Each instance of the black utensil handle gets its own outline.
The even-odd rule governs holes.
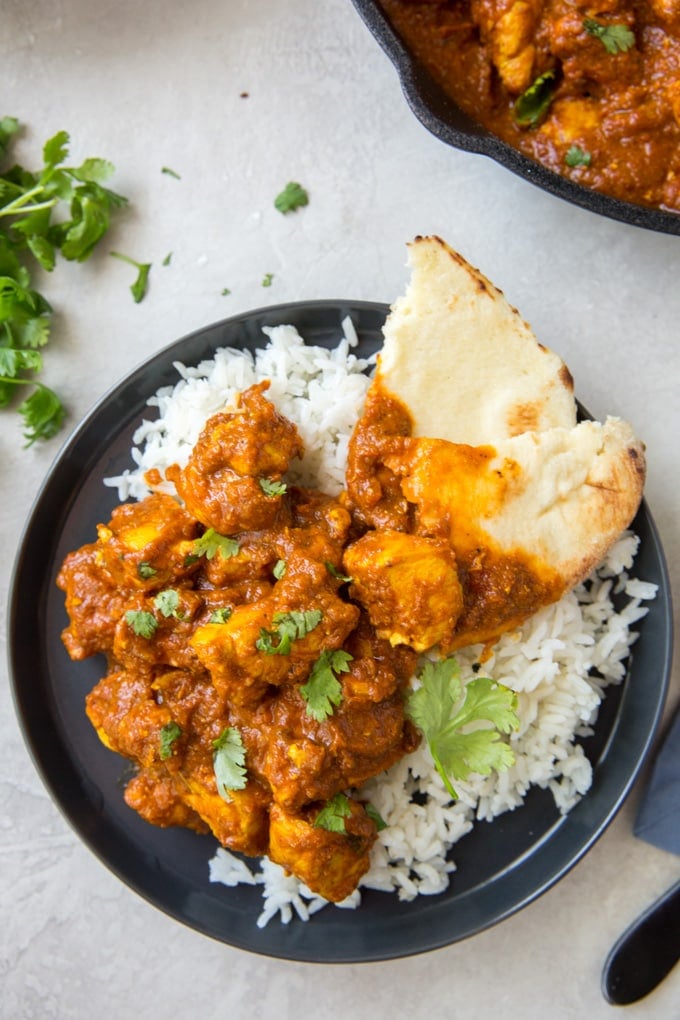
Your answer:
[[[665,977],[680,959],[680,880],[643,913],[622,935],[613,946],[604,965],[602,979],[602,992],[607,1001],[614,1005],[626,1005],[637,1001],[651,992]]]

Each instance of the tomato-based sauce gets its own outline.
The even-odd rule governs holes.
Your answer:
[[[560,0],[380,0],[385,12],[412,52],[465,113],[525,155],[579,184],[628,202],[680,212],[680,4],[675,0],[606,0],[598,4]]]

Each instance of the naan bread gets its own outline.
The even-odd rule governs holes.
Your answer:
[[[483,549],[508,560],[519,559],[531,564],[534,572],[555,586],[558,597],[590,573],[634,516],[641,498],[645,471],[644,448],[628,424],[612,416],[603,423],[585,421],[570,429],[559,428],[523,434],[488,445],[475,447],[422,438],[404,441],[403,452],[386,457],[384,464],[400,478],[403,493],[416,509],[415,526],[418,533],[441,535],[445,532],[460,565],[467,570]]]
[[[501,293],[439,238],[419,238],[409,247],[413,276],[405,295],[395,303],[384,327],[385,342],[361,418],[349,444],[346,496],[356,515],[371,531],[344,555],[372,619],[392,641],[404,640],[419,651],[436,631],[442,650],[493,641],[587,577],[633,519],[641,500],[645,473],[644,447],[628,424],[617,418],[577,424],[571,374],[558,356],[542,346]],[[394,531],[415,539],[448,543],[457,563],[460,611],[454,620],[433,614],[430,588],[432,551],[395,549]],[[391,631],[380,615],[387,584],[400,613]]]
[[[377,377],[380,384],[409,408],[415,424],[414,434],[476,445],[531,431],[573,426],[577,421],[572,379],[567,366],[556,354],[540,344],[525,321],[491,282],[438,237],[418,237],[408,246],[412,276],[405,294],[394,303],[384,326],[384,343],[379,357]]]

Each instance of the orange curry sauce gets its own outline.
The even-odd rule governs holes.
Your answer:
[[[569,0],[379,0],[383,8],[405,43],[464,112],[525,155],[583,186],[641,205],[680,212],[680,2],[676,0],[602,0],[598,3]],[[539,113],[539,97],[547,100]]]

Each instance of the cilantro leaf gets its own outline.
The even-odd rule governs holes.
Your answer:
[[[147,292],[149,275],[152,267],[152,263],[142,263],[135,260],[128,256],[115,251],[110,251],[111,255],[135,267],[138,271],[137,276],[130,288],[134,300],[137,304],[142,301]]]
[[[182,734],[181,727],[175,721],[171,721],[163,726],[160,732],[160,759],[164,761],[171,757],[173,752],[172,748],[174,743]]]
[[[292,641],[303,638],[319,624],[323,616],[321,610],[311,610],[301,611],[295,611],[275,613],[272,621],[275,625],[274,629],[270,630],[262,628],[259,636],[255,643],[258,650],[270,655],[276,654],[287,655],[291,653]]]
[[[287,486],[284,482],[264,477],[258,479],[260,487],[265,495],[272,496],[283,496],[287,490]]]
[[[565,163],[570,167],[589,166],[591,162],[591,154],[575,144],[572,144],[565,155]]]
[[[263,287],[270,287],[272,284],[274,274],[268,271],[263,277],[261,285]]]
[[[226,727],[213,743],[214,752],[213,759],[213,766],[219,794],[225,800],[229,802],[231,798],[229,791],[243,789],[247,784],[247,771],[245,767],[246,753],[240,731],[235,727]]]
[[[344,575],[338,571],[338,570],[331,561],[326,561],[325,564],[326,568],[331,575],[336,579],[344,583],[349,583],[353,580],[351,576]]]
[[[341,683],[335,674],[349,672],[349,663],[354,658],[351,654],[341,649],[335,651],[327,650],[323,651],[318,659],[314,662],[309,678],[305,684],[300,687],[300,692],[306,703],[306,713],[318,722],[322,722],[333,713],[333,708],[339,706],[343,699]]]
[[[279,580],[285,575],[287,568],[287,562],[283,559],[279,559],[274,566],[272,572],[274,577]]]
[[[5,116],[0,119],[0,155],[6,150],[12,136],[18,132],[19,128],[19,123],[16,117]]]
[[[201,537],[193,542],[193,550],[192,555],[196,557],[204,556],[209,560],[213,559],[215,555],[219,553],[220,557],[224,559],[228,559],[238,554],[240,547],[238,541],[232,538],[220,535],[212,528],[208,528]]]
[[[472,771],[486,776],[494,769],[502,771],[514,762],[514,754],[508,745],[500,739],[500,733],[508,733],[520,724],[516,713],[517,697],[513,692],[487,677],[475,677],[463,685],[457,660],[453,657],[436,662],[427,661],[421,675],[421,686],[410,693],[407,702],[407,715],[424,735],[436,766],[450,795],[457,798],[450,778],[465,779]],[[467,729],[469,724],[490,723],[490,727]]]
[[[533,126],[538,124],[545,116],[554,96],[557,85],[557,76],[555,70],[549,70],[536,78],[532,84],[517,99],[514,106],[514,114],[516,122],[522,126]]]
[[[583,20],[583,27],[588,34],[600,40],[608,53],[612,55],[625,52],[632,48],[635,44],[635,34],[624,24],[604,24],[594,19],[587,19]]]
[[[128,610],[125,614],[125,618],[126,622],[137,636],[149,639],[153,636],[158,627],[158,622],[151,612],[139,610]]]
[[[211,614],[209,618],[209,623],[216,623],[223,624],[227,622],[233,613],[233,609],[228,606],[215,609]]]
[[[42,383],[36,383],[36,389],[20,404],[18,409],[24,421],[24,437],[27,441],[26,445],[29,446],[38,439],[48,439],[55,435],[61,427],[65,414],[65,410],[57,394]]]
[[[382,831],[387,828],[387,824],[375,807],[370,803],[366,803],[364,807],[365,812],[369,818],[373,821],[376,826],[378,832]]]
[[[308,205],[309,201],[309,196],[307,191],[297,182],[291,181],[285,187],[276,197],[274,201],[275,208],[284,215],[294,211],[301,207]]]
[[[345,819],[351,815],[351,808],[349,799],[344,793],[338,793],[326,803],[324,807],[318,813],[314,821],[314,827],[322,828],[330,832],[345,833],[346,825]]]
[[[137,567],[137,573],[139,578],[143,580],[147,580],[153,577],[157,574],[157,570],[148,562],[140,562]]]
[[[179,593],[174,589],[165,589],[157,594],[154,599],[154,605],[165,618],[174,617],[180,619],[182,615],[178,613],[179,601]]]

